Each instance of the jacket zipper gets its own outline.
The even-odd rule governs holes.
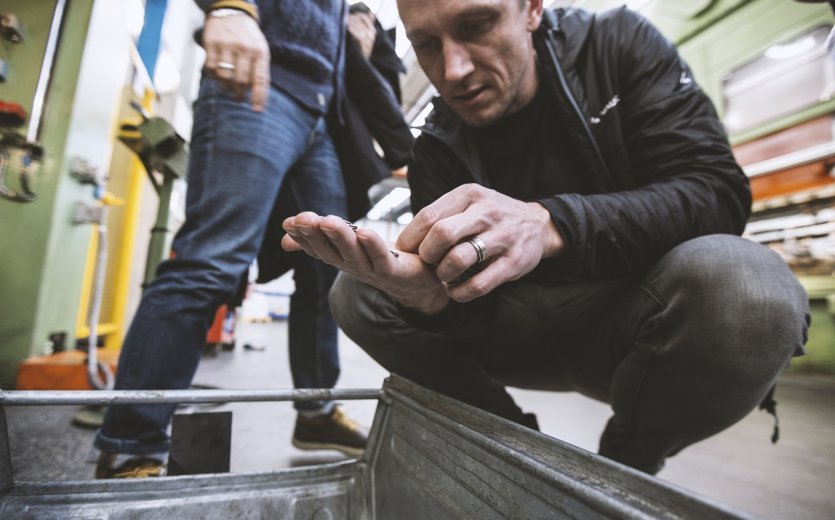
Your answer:
[[[606,186],[600,186],[606,191],[614,187],[613,181],[594,135],[582,110],[576,100],[569,86],[556,54],[554,33],[558,23],[554,12],[550,10],[544,10],[542,22],[545,28],[544,47],[548,54],[548,58],[558,80],[558,85],[582,128],[584,135],[592,149],[595,160]]]

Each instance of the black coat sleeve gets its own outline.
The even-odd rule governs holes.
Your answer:
[[[373,62],[364,58],[358,44],[349,33],[346,37],[346,70],[345,74],[347,97],[355,106],[371,136],[378,142],[383,152],[384,160],[391,170],[406,165],[411,155],[413,136],[405,120],[393,87],[400,80],[397,76],[385,78],[374,66]],[[394,48],[374,46],[374,51],[380,53],[389,50],[394,54]],[[369,151],[373,153],[373,146]]]

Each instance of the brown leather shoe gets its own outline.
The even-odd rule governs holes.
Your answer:
[[[165,476],[166,472],[166,464],[157,458],[142,456],[131,457],[118,466],[114,466],[114,462],[118,454],[113,453],[101,452],[96,466],[95,477],[99,479],[130,478],[141,478]]]
[[[329,415],[323,415],[312,418],[307,418],[299,414],[296,421],[295,428],[292,440],[292,445],[299,449],[306,450],[321,450],[330,449],[340,451],[351,457],[359,458],[362,454],[367,443],[367,433],[356,423],[345,415],[338,406],[335,406]]]

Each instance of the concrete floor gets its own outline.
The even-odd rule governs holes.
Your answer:
[[[763,412],[754,412],[732,428],[687,450],[669,461],[658,477],[697,493],[725,503],[759,517],[769,519],[816,520],[835,516],[835,382],[784,377],[778,389],[781,438],[777,446],[770,443],[772,418]],[[92,431],[69,425],[76,407],[35,408],[7,408],[16,480],[69,480],[90,478],[93,472]],[[340,460],[338,452],[302,452],[289,445],[295,415],[291,403],[243,403],[211,408],[233,411],[231,468],[233,472],[251,472]],[[286,322],[260,324],[252,323],[239,325],[236,349],[202,361],[194,383],[228,388],[292,388],[286,360]],[[610,413],[607,406],[574,394],[511,390],[523,410],[536,412],[542,432],[585,449],[596,450],[599,435]],[[342,388],[379,388],[387,373],[343,335],[341,345],[343,373],[338,386]],[[349,401],[342,404],[349,415],[364,424],[371,425],[376,403],[371,401]],[[243,349],[246,343],[264,350]]]

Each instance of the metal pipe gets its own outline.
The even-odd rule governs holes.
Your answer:
[[[97,354],[98,342],[98,327],[104,290],[107,256],[107,222],[109,214],[109,207],[105,198],[101,196],[101,212],[97,226],[97,250],[92,300],[88,320],[89,325],[88,342],[88,361],[87,366],[89,382],[94,389],[103,390],[113,390],[115,380],[113,372],[107,364],[99,363]],[[98,186],[99,189],[104,190],[104,186]],[[100,372],[104,374],[104,378],[101,377]]]
[[[158,190],[159,202],[156,222],[151,232],[151,236],[149,244],[144,276],[143,289],[154,280],[156,274],[156,270],[160,263],[165,260],[168,255],[169,225],[170,206],[172,197],[175,178],[174,177],[163,174],[163,179]],[[153,178],[152,170],[148,170],[149,177]]]
[[[62,24],[68,0],[58,0],[53,15],[38,81],[35,93],[27,131],[27,142],[38,142],[40,126],[42,122],[43,110],[55,60]]]
[[[90,391],[0,391],[0,406],[59,405],[102,405],[135,404],[189,403],[259,402],[268,401],[360,400],[379,400],[383,392],[379,389],[305,389],[283,390],[112,390]]]
[[[784,154],[780,156],[755,163],[743,167],[744,172],[749,177],[755,177],[776,172],[835,157],[835,143],[831,142],[827,142],[818,145]]]
[[[14,486],[14,477],[12,468],[11,455],[5,409],[0,405],[0,494],[4,494],[11,490]]]

